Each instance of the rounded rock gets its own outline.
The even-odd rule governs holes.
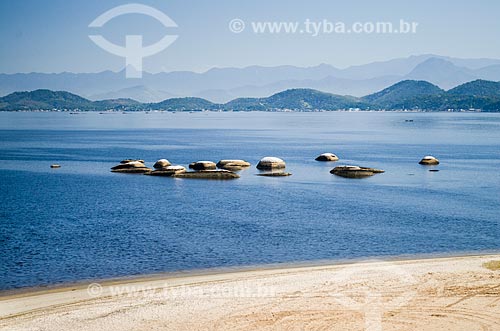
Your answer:
[[[113,172],[132,173],[146,173],[151,171],[151,169],[147,167],[146,167],[144,163],[139,161],[132,161],[130,162],[124,163],[120,163],[120,164],[111,168],[112,173]]]
[[[171,164],[167,159],[161,159],[157,161],[156,161],[154,165],[152,166],[156,169],[160,169],[165,168],[172,165]]]
[[[120,161],[120,164],[124,164],[132,162],[139,162],[144,164],[145,162],[144,160],[140,159],[127,159]]]
[[[214,170],[216,169],[216,165],[214,162],[210,161],[198,161],[190,164],[189,163],[189,168],[195,170]]]
[[[425,156],[420,160],[419,164],[424,165],[437,165],[439,164],[439,160],[436,158],[432,156],[428,155],[429,156]]]
[[[337,161],[339,160],[338,156],[332,153],[325,153],[321,154],[314,160],[319,161],[323,161],[328,162]]]
[[[281,159],[276,157],[265,157],[261,159],[257,165],[257,169],[262,170],[283,169],[286,167],[286,163]]]

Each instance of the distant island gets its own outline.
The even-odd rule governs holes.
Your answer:
[[[500,112],[500,82],[491,81],[478,79],[458,86],[446,91],[435,85],[423,80],[404,80],[378,92],[361,97],[347,96],[323,92],[313,89],[290,89],[262,98],[238,98],[225,103],[214,103],[206,99],[194,97],[171,98],[155,103],[144,103],[131,99],[124,98],[95,101],[90,100],[69,92],[40,89],[28,92],[15,92],[0,98],[0,111],[29,111],[42,110],[65,111],[209,111],[306,111],[365,110],[374,110],[457,111],[470,110],[475,111]]]

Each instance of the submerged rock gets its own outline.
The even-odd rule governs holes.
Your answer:
[[[171,163],[166,159],[161,159],[157,161],[156,161],[154,165],[153,164],[153,168],[158,169],[167,168],[165,167],[171,166]]]
[[[150,172],[146,172],[145,175],[158,176],[165,176],[169,177],[179,173],[183,173],[186,172],[186,168],[182,166],[167,166],[167,167],[155,170]]]
[[[331,170],[330,173],[339,176],[349,178],[362,178],[372,176],[373,176],[374,174],[386,172],[383,170],[372,168],[363,167],[355,166],[338,166]]]
[[[198,161],[190,164],[189,163],[189,168],[195,170],[214,170],[216,169],[216,165],[214,162],[208,161]]]
[[[427,155],[429,156],[423,156],[425,157],[420,160],[419,164],[424,165],[437,165],[439,164],[439,160],[437,158]]]
[[[286,163],[281,159],[276,157],[265,157],[261,159],[257,165],[257,169],[262,170],[283,169],[286,167]]]
[[[227,170],[235,172],[236,171],[240,171],[249,167],[240,166],[229,164],[222,167],[218,169],[222,169]]]
[[[124,163],[120,162],[120,164],[111,168],[112,173],[113,172],[128,173],[146,173],[151,171],[151,169],[145,166],[145,163],[138,161],[133,161],[126,163]]]
[[[324,153],[320,155],[314,160],[319,161],[323,161],[327,162],[332,161],[337,161],[340,159],[335,154],[331,153]]]
[[[111,170],[112,172],[121,173],[131,173],[142,174],[151,172],[151,169],[146,167],[142,167],[144,168],[126,168]]]
[[[270,172],[268,173],[263,173],[257,174],[258,176],[273,177],[282,177],[291,176],[292,174],[288,172]]]
[[[221,160],[216,164],[217,168],[222,169],[233,171],[241,170],[241,169],[249,167],[251,164],[248,162],[243,160],[239,160],[235,159],[236,160]]]
[[[239,174],[226,170],[199,170],[201,171],[185,172],[179,173],[175,173],[172,177],[179,178],[183,178],[204,179],[215,179],[219,180],[234,179],[240,178]]]

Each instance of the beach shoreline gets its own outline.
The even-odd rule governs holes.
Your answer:
[[[439,259],[449,259],[485,256],[493,256],[500,255],[500,251],[492,250],[482,250],[484,251],[439,253],[413,254],[378,256],[372,256],[355,258],[333,259],[259,264],[229,266],[213,267],[197,269],[187,269],[154,273],[112,277],[96,278],[84,279],[59,283],[35,286],[31,286],[0,290],[0,299],[28,296],[32,295],[65,291],[85,288],[92,283],[98,283],[102,285],[112,285],[127,284],[175,278],[181,278],[197,276],[206,276],[250,272],[261,271],[284,270],[303,268],[310,268],[330,266],[338,266],[361,263],[381,262],[416,261]]]
[[[482,265],[486,262],[500,260],[500,253],[489,254],[400,259],[390,258],[374,261],[348,261],[310,266],[265,266],[248,270],[213,270],[202,273],[173,273],[130,279],[116,279],[99,282],[93,281],[72,286],[14,293],[0,297],[0,330],[27,330],[35,326],[42,330],[97,330],[104,327],[108,330],[135,330],[141,327],[171,330],[221,329],[221,323],[235,329],[275,329],[279,327],[295,329],[307,324],[323,327],[329,323],[350,328],[363,322],[363,314],[355,302],[360,294],[351,292],[361,290],[371,298],[375,293],[388,302],[381,302],[384,329],[397,328],[403,316],[411,331],[452,323],[458,324],[456,330],[467,329],[477,324],[486,329],[493,323],[500,323],[500,271],[487,269]],[[401,296],[405,302],[396,308],[389,304]],[[457,305],[461,307],[458,312],[451,308]],[[468,318],[462,318],[460,311]],[[198,319],[191,319],[194,313]]]

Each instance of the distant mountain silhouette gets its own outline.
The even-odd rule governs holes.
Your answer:
[[[445,89],[449,89],[465,82],[472,81],[470,80],[478,79],[473,70],[457,66],[451,62],[443,59],[435,58],[431,58],[417,65],[405,78],[411,80],[423,80],[428,81]]]
[[[425,80],[444,89],[449,89],[471,80],[482,79],[500,82],[500,59],[462,59],[426,54],[359,65],[341,69],[325,64],[305,68],[287,65],[274,67],[252,66],[244,68],[214,68],[203,73],[184,71],[152,74],[144,73],[142,79],[126,79],[124,71],[116,72],[106,71],[99,73],[63,73],[51,74],[37,73],[15,74],[0,74],[0,95],[5,95],[17,91],[32,91],[38,89],[64,90],[92,100],[101,99],[130,97],[142,102],[157,102],[169,97],[201,97],[216,103],[224,103],[235,98],[244,97],[263,98],[287,89],[309,88],[340,95],[351,95],[359,97],[373,93],[402,80]]]

